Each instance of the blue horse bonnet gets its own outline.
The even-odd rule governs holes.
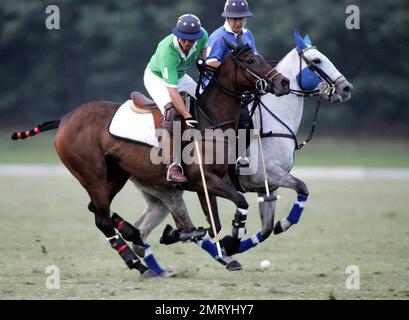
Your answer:
[[[303,90],[309,90],[307,91],[314,90],[318,86],[322,79],[314,72],[307,67],[305,67],[296,77],[299,87]],[[298,31],[294,31],[294,38],[296,45],[298,49],[303,50],[311,46],[312,46],[311,38],[307,34],[303,39]]]

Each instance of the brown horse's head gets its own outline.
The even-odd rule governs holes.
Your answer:
[[[284,95],[289,93],[289,80],[268,64],[264,58],[253,51],[249,45],[242,42],[241,36],[240,34],[237,38],[238,45],[237,46],[225,39],[224,40],[229,50],[230,54],[224,64],[224,70],[230,72],[234,75],[233,82],[236,90],[243,91],[247,91],[258,90],[261,94],[270,92],[278,96]]]

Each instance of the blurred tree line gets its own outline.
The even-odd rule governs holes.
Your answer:
[[[34,125],[41,121],[60,117],[84,102],[95,100],[125,101],[133,89],[145,92],[142,79],[144,70],[160,39],[169,34],[179,15],[189,12],[198,15],[204,27],[211,33],[225,21],[220,15],[224,5],[224,0],[208,0],[204,1],[184,0],[173,1],[161,0],[129,0],[125,1],[107,0],[60,0],[50,1],[28,0],[1,0],[0,5],[0,124],[5,125]],[[324,105],[320,114],[319,134],[394,136],[409,137],[409,90],[408,86],[409,66],[409,2],[405,0],[370,0],[362,1],[332,0],[248,0],[254,16],[249,18],[247,26],[253,31],[258,49],[266,58],[277,61],[294,47],[292,32],[297,28],[302,34],[309,33],[314,43],[355,86],[352,100],[342,105]],[[57,5],[60,10],[60,30],[47,30],[45,22],[48,16],[45,11],[47,5]],[[344,10],[351,4],[360,7],[360,29],[347,30],[345,21],[349,15]],[[305,109],[306,127],[313,110],[313,103],[309,102]]]

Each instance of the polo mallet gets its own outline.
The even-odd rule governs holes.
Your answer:
[[[220,243],[217,232],[216,231],[213,214],[210,202],[206,181],[203,168],[202,160],[198,143],[196,138],[194,136],[194,142],[197,155],[198,158],[198,162],[201,174],[205,195],[211,222],[211,224],[213,231],[214,235],[214,239],[216,243],[218,254],[220,258],[222,257],[222,253]]]
[[[259,203],[278,200],[279,196],[270,195],[270,193],[267,178],[265,162],[264,154],[263,149],[260,132],[259,125],[259,120],[256,114],[257,129],[259,129],[257,135],[259,147],[259,152],[261,157],[262,163],[263,173],[264,177],[264,181],[266,193],[267,196],[263,196],[256,198]]]

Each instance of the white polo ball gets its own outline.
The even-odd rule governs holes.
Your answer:
[[[260,263],[260,267],[262,270],[266,270],[267,269],[271,266],[271,262],[268,260],[262,260]]]

